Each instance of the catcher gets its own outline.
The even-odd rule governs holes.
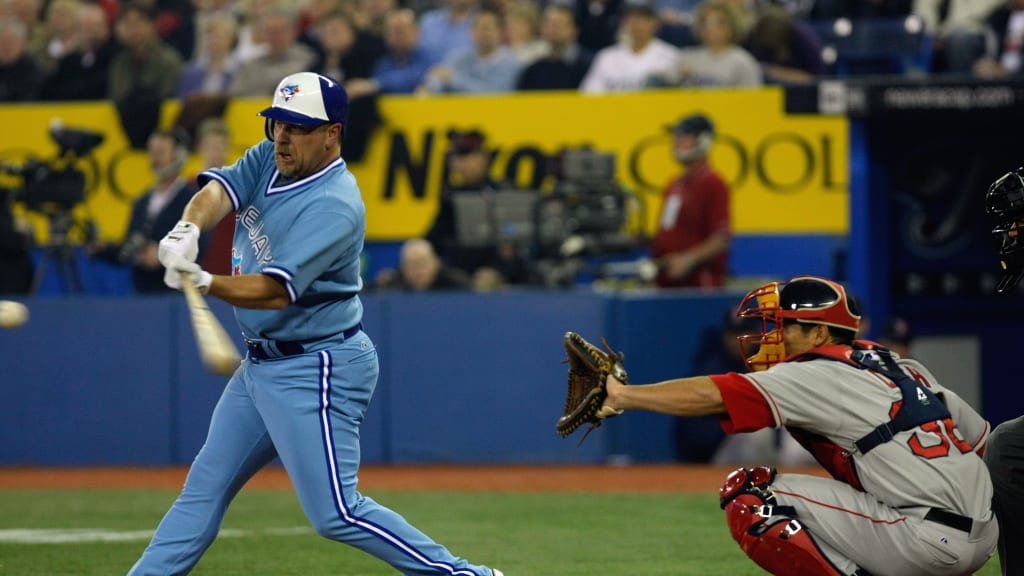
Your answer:
[[[581,410],[581,423],[626,410],[645,410],[680,416],[718,414],[728,434],[786,426],[834,478],[778,473],[771,467],[740,468],[727,475],[719,494],[729,530],[744,552],[761,567],[775,575],[878,575],[911,576],[969,574],[982,567],[994,553],[999,528],[991,509],[993,486],[981,457],[990,430],[988,423],[955,393],[943,387],[923,364],[903,358],[872,342],[855,340],[861,314],[842,286],[824,278],[802,276],[783,283],[772,282],[750,292],[739,305],[737,316],[761,320],[761,333],[740,336],[739,343],[759,346],[758,352],[747,359],[748,374],[733,373],[676,379],[648,385],[628,385],[609,370],[604,389],[593,393],[604,400],[596,410]],[[575,410],[559,421],[559,431],[573,428]]]

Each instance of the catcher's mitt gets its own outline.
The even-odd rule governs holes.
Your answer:
[[[568,388],[564,414],[557,420],[556,427],[558,434],[564,437],[569,435],[584,423],[591,423],[590,427],[581,439],[580,445],[592,429],[600,426],[602,419],[621,414],[621,412],[602,406],[607,397],[606,382],[607,375],[612,374],[621,382],[628,383],[628,376],[622,364],[624,357],[622,353],[613,352],[606,342],[602,339],[605,350],[601,350],[576,333],[567,331],[563,340],[569,366],[568,375]]]

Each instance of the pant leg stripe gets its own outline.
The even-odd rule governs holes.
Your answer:
[[[320,385],[320,417],[324,448],[330,474],[332,493],[336,510],[343,521],[375,535],[422,564],[435,568],[442,572],[456,576],[477,576],[472,570],[457,570],[449,564],[431,560],[422,553],[387,529],[361,518],[352,516],[345,501],[339,478],[339,468],[333,441],[333,435],[330,422],[331,372],[333,361],[329,351],[319,351],[320,367],[319,381]]]

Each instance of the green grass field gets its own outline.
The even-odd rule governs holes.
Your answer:
[[[376,500],[396,510],[458,555],[502,569],[508,576],[680,575],[741,576],[764,574],[742,554],[728,534],[714,494],[595,494],[403,492],[369,492]],[[125,574],[146,545],[149,536],[177,494],[169,490],[0,490],[0,576],[105,576]],[[244,490],[229,510],[222,533],[192,574],[211,576],[368,575],[396,574],[387,565],[352,548],[320,538],[309,528],[293,493],[286,490]],[[993,559],[979,575],[998,576],[997,562]]]

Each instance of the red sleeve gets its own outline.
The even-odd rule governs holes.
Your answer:
[[[709,376],[719,390],[726,408],[726,414],[721,417],[720,421],[725,432],[729,434],[752,431],[776,426],[771,410],[766,399],[751,383],[747,378],[740,374],[733,372],[726,374]]]

